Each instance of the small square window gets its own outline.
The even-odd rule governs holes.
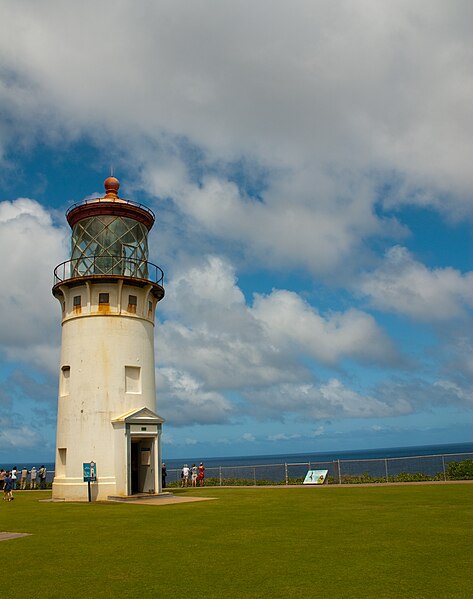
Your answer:
[[[66,464],[67,448],[58,448],[58,453],[60,461],[60,465],[63,466],[67,465]]]
[[[81,296],[79,295],[73,297],[73,305],[74,307],[78,307],[81,306]]]
[[[149,301],[148,304],[148,308],[149,312],[152,312],[153,308],[153,304],[152,301]]]
[[[133,366],[125,366],[125,393],[133,393],[137,394],[141,393],[141,368]]]
[[[69,395],[70,383],[70,370],[71,370],[69,365],[64,365],[61,367],[60,388],[60,395],[62,396]]]
[[[137,296],[133,295],[129,295],[128,304],[128,312],[135,314],[136,314],[137,308]]]
[[[109,304],[109,293],[99,293],[99,304]]]

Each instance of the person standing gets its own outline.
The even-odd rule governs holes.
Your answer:
[[[40,469],[38,470],[39,480],[39,488],[43,491],[46,487],[46,481],[47,471],[44,465],[41,465]]]
[[[6,476],[4,482],[4,487],[3,491],[4,493],[3,500],[11,501],[13,498],[13,480],[10,471],[7,471]]]
[[[191,477],[192,487],[196,487],[197,484],[198,470],[195,464],[193,464],[191,470]]]
[[[15,465],[10,472],[11,478],[13,482],[12,483],[12,490],[16,490],[17,476],[17,468]]]
[[[205,468],[202,462],[201,462],[198,468],[198,476],[199,484],[202,488],[204,486],[205,472]]]
[[[0,490],[3,490],[4,486],[4,482],[6,475],[6,473],[4,469],[2,469],[4,468],[0,469]]]
[[[187,464],[184,464],[184,465],[181,472],[182,482],[182,487],[186,487],[188,486],[188,482],[190,471],[190,470]]]
[[[26,487],[28,471],[26,467],[23,467],[21,471],[20,485],[20,489],[25,491]]]
[[[166,464],[164,463],[162,463],[161,473],[162,479],[162,489],[165,489],[166,487],[166,481],[167,473]]]
[[[35,467],[33,466],[30,472],[30,489],[35,489],[37,488],[37,484],[36,480],[37,476],[37,471]]]

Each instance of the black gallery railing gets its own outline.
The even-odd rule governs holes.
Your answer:
[[[164,279],[164,273],[160,267],[150,262],[120,256],[100,255],[98,256],[83,256],[79,258],[68,260],[55,267],[54,274],[54,285],[75,278],[95,276],[120,276],[143,279],[162,286]]]

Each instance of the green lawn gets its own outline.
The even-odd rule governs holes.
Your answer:
[[[472,484],[418,486],[331,488],[259,488],[176,490],[174,494],[218,497],[215,501],[160,506],[119,504],[68,504],[39,502],[46,492],[17,492],[15,502],[0,502],[0,531],[29,532],[32,536],[0,542],[0,564],[4,575],[3,596],[19,598],[83,598],[232,597],[411,598],[473,598]]]

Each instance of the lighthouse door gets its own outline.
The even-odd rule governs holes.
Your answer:
[[[155,437],[145,438],[140,437],[135,440],[132,436],[131,443],[131,490],[132,494],[155,492],[155,478],[154,473],[155,469],[154,458],[154,445],[156,441]]]

